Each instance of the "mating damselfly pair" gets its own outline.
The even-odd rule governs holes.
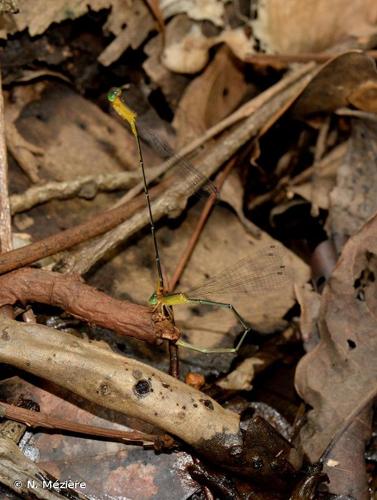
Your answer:
[[[172,318],[172,306],[187,304],[199,304],[230,309],[244,330],[236,346],[229,348],[208,349],[187,343],[181,339],[177,340],[177,345],[204,353],[223,352],[237,352],[250,330],[247,323],[231,303],[210,300],[219,293],[256,295],[286,286],[290,279],[290,272],[283,263],[282,254],[276,245],[264,245],[254,258],[245,258],[205,282],[201,285],[187,292],[168,293],[165,288],[155,227],[147,180],[144,165],[143,156],[137,123],[137,114],[129,108],[122,98],[122,91],[118,88],[112,88],[108,94],[108,98],[114,110],[124,121],[128,122],[135,139],[141,172],[155,254],[155,259],[158,277],[158,283],[155,291],[149,299],[149,303],[163,318]],[[198,186],[204,183],[209,190],[217,191],[214,187],[208,188],[212,184],[202,178],[202,174],[186,161],[183,161],[184,172],[192,178],[193,182],[197,182]],[[169,147],[158,141],[158,145],[169,152]]]

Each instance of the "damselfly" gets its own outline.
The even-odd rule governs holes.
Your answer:
[[[274,245],[269,245],[263,248],[253,259],[247,258],[243,259],[228,269],[199,286],[185,293],[168,293],[164,287],[164,283],[154,222],[139,135],[136,122],[137,116],[135,112],[131,110],[121,98],[122,94],[121,89],[115,88],[108,93],[108,99],[116,113],[129,124],[136,141],[140,167],[142,172],[143,182],[155,252],[155,257],[158,276],[158,284],[156,290],[149,299],[150,305],[163,317],[173,318],[172,313],[172,306],[184,304],[200,304],[230,309],[244,330],[236,347],[229,348],[207,349],[203,347],[194,346],[180,339],[176,344],[204,353],[219,352],[230,353],[238,351],[250,329],[247,323],[231,303],[212,300],[218,293],[254,295],[286,286],[289,280],[289,273],[283,262],[278,248]],[[197,177],[202,183],[201,174],[186,162],[185,169],[193,178]]]

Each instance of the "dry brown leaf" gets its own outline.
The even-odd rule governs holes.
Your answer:
[[[318,319],[320,304],[320,295],[316,292],[313,289],[310,284],[304,284],[302,287],[295,286],[295,293],[301,310],[300,319],[300,330],[305,349],[308,351],[312,350],[317,344],[319,340],[318,333],[316,327],[316,323]]]
[[[89,9],[96,10],[111,7],[112,0],[56,0],[48,2],[41,0],[34,0],[31,2],[27,0],[18,0],[19,13],[16,15],[4,15],[0,21],[0,38],[5,38],[11,34],[28,29],[31,37],[42,33],[54,22],[58,23],[67,19],[73,19],[85,14]]]
[[[259,3],[257,10],[257,18],[252,23],[255,35],[261,42],[263,48],[268,52],[287,53],[307,52],[323,50],[336,44],[351,36],[364,37],[376,32],[377,14],[377,3],[373,0],[332,0],[329,4],[329,0],[286,0],[282,2],[278,0],[265,0]]]
[[[239,65],[229,49],[225,46],[218,51],[214,59],[202,74],[191,82],[186,89],[175,114],[173,124],[177,132],[177,148],[179,149],[225,117],[239,105],[248,89],[248,85],[245,81],[243,68]]]
[[[155,19],[157,23],[159,31],[164,35],[165,27],[164,19],[162,13],[160,4],[160,0],[145,0]]]
[[[376,163],[377,159],[377,123],[367,120],[353,119],[351,136],[348,142],[348,148],[342,164],[338,169],[336,186],[331,193],[331,204],[327,226],[327,230],[332,236],[339,249],[348,238],[357,232],[361,227],[377,210],[377,200],[375,194],[375,188],[377,181]]]
[[[232,207],[245,229],[253,236],[258,237],[260,233],[260,229],[251,221],[245,216],[243,204],[244,204],[244,188],[239,177],[238,173],[233,170],[228,176],[220,192],[220,197],[221,201],[226,203]]]
[[[139,15],[145,7],[143,0],[57,0],[46,2],[43,0],[34,0],[31,2],[27,0],[18,0],[19,12],[17,15],[5,14],[0,21],[0,38],[6,38],[10,35],[23,30],[28,29],[31,37],[42,33],[53,23],[58,23],[68,19],[74,19],[86,14],[89,10],[98,11],[102,9],[111,9],[107,20],[104,26],[104,29],[118,36],[125,29],[125,25],[129,23],[132,18]],[[132,27],[133,36],[141,37],[145,36],[146,28],[142,23],[139,26],[139,33]],[[140,31],[140,26],[144,27]]]
[[[357,409],[368,408],[368,398],[373,398],[376,392],[377,366],[375,361],[377,354],[376,280],[377,266],[377,217],[374,217],[355,235],[345,245],[340,259],[322,295],[320,315],[318,324],[321,340],[318,346],[308,354],[302,358],[297,368],[295,381],[298,392],[313,409],[308,416],[308,423],[302,428],[301,441],[305,451],[311,460],[316,461],[334,436],[351,414]],[[368,419],[360,420],[360,415],[355,415],[358,423],[362,422],[363,431],[355,439],[348,436],[348,430],[332,451],[330,457],[339,462],[339,466],[335,468],[328,468],[327,472],[342,489],[335,492],[352,495],[359,499],[365,498],[366,481],[363,460],[363,444],[369,423]],[[350,469],[350,454],[355,465]]]
[[[360,52],[355,51],[348,52],[336,57],[321,67],[319,71],[292,107],[292,113],[296,116],[301,117],[316,113],[331,112],[341,107],[345,107],[350,103],[352,99],[356,102],[355,96],[358,88],[364,88],[367,82],[377,84],[377,75],[376,66],[373,60]]]
[[[148,56],[147,60],[143,63],[143,68],[152,81],[160,88],[164,96],[172,108],[176,109],[181,96],[189,81],[188,77],[182,74],[174,73],[169,70],[161,63],[160,58],[163,46],[163,39],[160,33],[151,39],[144,47],[144,51]]]
[[[26,141],[36,148],[43,149],[43,156],[38,156],[38,166],[42,176],[50,180],[69,180],[81,175],[87,175],[106,172],[115,172],[134,168],[134,142],[123,126],[115,122],[110,116],[103,112],[96,106],[84,99],[64,85],[53,84],[51,85],[37,86],[38,92],[31,96],[29,103],[27,98],[23,98],[23,86],[18,89],[17,97],[7,104],[7,114],[18,117],[15,122],[18,133]],[[11,151],[17,148],[17,143],[10,142]]]
[[[359,87],[354,90],[349,97],[349,102],[355,107],[360,110],[373,113],[377,113],[377,81],[371,80],[361,84]]]

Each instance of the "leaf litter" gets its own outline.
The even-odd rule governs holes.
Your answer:
[[[70,201],[53,193],[36,206],[23,208],[26,223],[13,219],[35,241],[87,219],[117,203],[125,188],[121,183],[97,193],[104,176],[138,172],[133,138],[109,113],[104,96],[111,86],[131,83],[130,94],[145,106],[137,112],[178,151],[199,139],[254,95],[249,112],[229,122],[227,133],[214,135],[192,150],[190,160],[214,174],[232,155],[238,158],[176,288],[185,291],[212,279],[236,262],[252,262],[256,273],[264,266],[263,248],[271,243],[278,248],[285,267],[291,270],[295,286],[260,286],[257,293],[234,294],[240,281],[222,283],[223,290],[253,329],[239,355],[197,353],[180,349],[181,378],[197,373],[205,379],[198,397],[213,426],[225,419],[236,443],[230,455],[221,455],[228,444],[208,440],[208,418],[191,417],[190,426],[175,426],[177,436],[191,445],[169,455],[122,444],[59,434],[34,433],[29,444],[41,467],[56,477],[72,477],[88,481],[88,492],[96,498],[119,497],[127,491],[131,498],[186,498],[205,487],[214,494],[241,498],[245,491],[254,498],[331,498],[327,492],[364,500],[375,491],[375,462],[365,466],[364,448],[372,433],[371,407],[375,396],[375,278],[374,129],[376,74],[374,61],[361,52],[348,51],[315,68],[283,70],[247,61],[261,46],[268,52],[305,53],[336,50],[374,48],[376,10],[373,2],[336,2],[330,12],[321,1],[315,10],[292,0],[282,7],[272,0],[257,4],[254,13],[242,2],[159,2],[151,8],[148,2],[115,0],[54,2],[54,7],[20,1],[2,16],[3,64],[6,133],[11,194],[21,197],[28,187],[45,189],[52,180],[57,193],[65,184],[91,178],[84,191],[70,186]],[[52,324],[55,316],[64,362],[54,374],[35,348],[37,331],[50,360],[56,355],[43,328],[23,337],[22,322],[9,327],[31,352],[28,366],[20,351],[5,343],[3,353],[15,367],[1,383],[3,401],[14,402],[21,393],[38,402],[43,412],[97,425],[139,429],[151,433],[172,428],[166,414],[185,421],[187,408],[172,409],[191,389],[179,383],[172,392],[151,395],[160,415],[151,415],[146,394],[151,384],[168,384],[169,356],[164,346],[152,347],[139,340],[119,338],[114,332],[72,319],[63,309],[73,310],[63,303],[58,311],[45,304],[31,304],[38,323]],[[112,297],[145,305],[154,288],[154,255],[143,208],[125,223],[112,241],[109,234],[38,263],[45,269],[74,270]],[[164,202],[165,193],[157,194],[158,234],[164,274],[170,279],[205,204],[181,192],[179,200]],[[229,310],[178,306],[174,308],[175,321],[186,341],[208,347],[233,346],[241,332]],[[308,262],[314,249],[326,238],[335,243],[340,259],[322,294],[310,291]],[[107,357],[114,363],[143,361],[150,380],[134,369],[135,387],[128,389],[126,376],[118,390],[130,402],[125,410],[116,398],[117,412],[107,399],[113,383]],[[85,380],[70,382],[70,366],[79,366],[73,348],[100,357]],[[143,142],[144,159],[150,171],[165,158],[155,143]],[[267,424],[273,411],[290,424],[283,437]],[[312,464],[322,459],[329,483],[321,472],[308,472],[298,450],[302,449]],[[107,377],[94,396],[90,382],[96,383],[101,368],[106,367]],[[294,76],[300,70],[297,86],[276,88],[274,84]],[[329,266],[323,253],[317,259],[325,277]],[[124,417],[133,407],[137,394],[138,418]],[[303,400],[309,406],[301,423],[299,407]],[[209,168],[211,150],[223,154]],[[178,169],[171,179],[178,184],[184,180]],[[25,304],[18,303],[14,314],[25,314]],[[246,135],[245,124],[252,123],[253,114],[259,117]],[[22,63],[15,39],[27,55]],[[42,389],[28,371],[44,380]],[[250,416],[253,406],[259,405],[258,415]],[[91,404],[79,397],[84,391]],[[293,376],[298,394],[293,393]],[[293,435],[292,446],[285,440]]]

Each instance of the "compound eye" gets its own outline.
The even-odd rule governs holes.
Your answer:
[[[113,87],[115,88],[111,88],[107,95],[107,99],[111,102],[114,102],[116,98],[120,96],[121,94],[121,89],[119,88]]]

